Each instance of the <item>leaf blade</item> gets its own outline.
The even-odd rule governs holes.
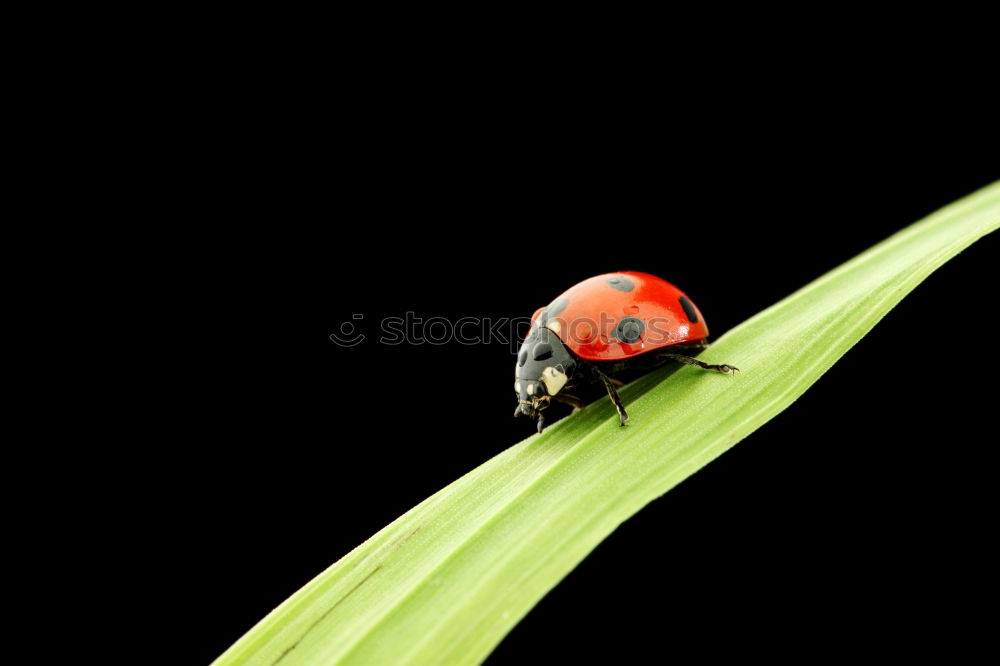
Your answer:
[[[668,372],[661,369],[623,390],[633,418],[630,428],[619,429],[611,406],[602,400],[498,455],[412,509],[339,561],[275,610],[217,660],[215,664],[412,663],[477,664],[525,613],[621,522],[722,453],[792,403],[926,276],[975,240],[1000,226],[1000,184],[991,185],[907,228],[823,276],[729,332],[701,356],[707,361],[736,363],[744,370],[738,378],[716,376],[685,366],[663,381]]]

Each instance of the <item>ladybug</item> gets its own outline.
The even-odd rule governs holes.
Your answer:
[[[585,402],[575,393],[595,385],[602,386],[617,409],[621,426],[625,426],[629,418],[615,387],[625,385],[618,378],[636,371],[643,372],[673,361],[727,374],[739,370],[730,364],[708,364],[692,357],[706,347],[709,332],[701,312],[682,291],[669,282],[648,273],[627,271],[599,275],[580,282],[534,313],[530,329],[517,354],[514,389],[519,399],[514,415],[537,419],[538,433],[544,428],[544,411],[553,399],[579,409]]]

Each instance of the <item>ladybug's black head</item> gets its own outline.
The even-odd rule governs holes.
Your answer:
[[[557,335],[547,328],[536,325],[531,330],[519,349],[515,371],[515,391],[518,396],[520,413],[536,419],[539,412],[547,406],[550,398],[555,395],[571,380],[576,367],[576,360]]]

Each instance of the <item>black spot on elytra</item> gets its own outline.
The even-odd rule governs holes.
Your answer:
[[[614,332],[614,337],[624,343],[630,344],[638,341],[644,331],[645,327],[644,322],[640,319],[632,317],[625,317],[617,325]]]
[[[693,323],[698,323],[698,314],[692,302],[685,296],[681,296],[679,301],[689,321]]]
[[[631,292],[634,288],[634,283],[628,278],[621,276],[617,276],[608,279],[607,282],[611,287],[624,292]]]

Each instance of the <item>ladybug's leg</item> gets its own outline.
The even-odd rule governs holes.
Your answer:
[[[536,425],[538,433],[541,433],[544,427],[544,415],[542,412],[538,412],[537,417],[537,423]]]
[[[708,364],[695,358],[679,354],[669,353],[664,353],[661,357],[672,359],[688,365],[694,365],[707,370],[714,370],[725,374],[729,374],[735,371],[739,371],[739,368],[726,364]]]
[[[574,407],[574,411],[580,409],[584,406],[583,401],[579,398],[569,394],[559,393],[552,397],[555,400]]]
[[[625,427],[629,418],[618,394],[612,379],[599,370],[596,366],[592,366],[593,372],[601,381],[604,385],[610,398],[614,404],[618,412],[620,419],[620,425]]]

